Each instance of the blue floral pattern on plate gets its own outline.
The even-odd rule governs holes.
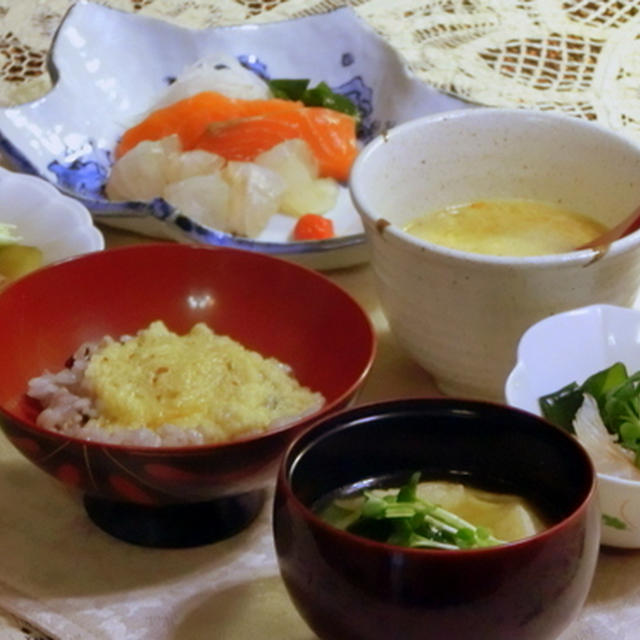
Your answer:
[[[312,242],[290,242],[289,237],[294,220],[278,214],[257,239],[238,238],[196,223],[161,199],[150,202],[110,202],[104,195],[104,186],[113,161],[112,152],[121,134],[151,108],[161,92],[189,65],[211,53],[223,52],[234,56],[261,77],[310,78],[312,84],[323,81],[358,104],[363,115],[358,134],[363,144],[388,126],[428,113],[467,106],[458,99],[441,94],[411,75],[399,55],[349,8],[283,22],[192,30],[140,15],[128,13],[81,1],[70,9],[56,35],[49,59],[54,86],[48,94],[30,104],[0,109],[0,150],[19,170],[39,175],[58,187],[64,193],[80,200],[99,222],[153,236],[254,250],[287,257],[316,268],[333,268],[366,260],[362,225],[344,186],[335,209],[330,214],[336,229],[336,238]],[[306,42],[303,50],[298,46],[300,41]]]

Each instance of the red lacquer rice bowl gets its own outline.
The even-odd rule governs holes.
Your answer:
[[[113,535],[140,544],[159,546],[189,546],[223,538],[246,526],[262,508],[264,488],[271,480],[275,465],[293,436],[312,421],[347,404],[366,376],[375,353],[375,335],[366,314],[348,294],[319,274],[280,259],[241,250],[177,245],[167,243],[114,249],[75,258],[41,269],[10,286],[0,294],[0,423],[7,437],[28,459],[60,481],[81,490],[89,517]],[[132,334],[161,318],[173,332],[185,333],[197,322],[206,322],[215,332],[228,335],[251,349],[289,364],[299,382],[323,394],[326,402],[318,412],[282,428],[220,444],[179,447],[137,447],[86,441],[40,428],[35,422],[40,406],[26,396],[28,381],[46,370],[58,371],[80,344],[110,335]]]

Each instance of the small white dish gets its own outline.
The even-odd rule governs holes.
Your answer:
[[[640,370],[640,310],[608,305],[591,305],[555,315],[536,323],[523,334],[518,347],[517,363],[507,379],[505,387],[506,402],[510,405],[541,415],[538,399],[545,394],[551,393],[574,381],[580,384],[589,376],[617,362],[623,362],[630,373]],[[603,516],[602,544],[625,548],[640,548],[640,482],[622,479],[598,472],[600,505]]]
[[[323,241],[289,242],[293,219],[278,215],[256,240],[241,239],[198,224],[164,201],[115,203],[107,200],[102,190],[112,162],[111,154],[120,135],[150,109],[169,84],[186,67],[209,54],[220,52],[233,55],[257,73],[273,78],[310,78],[312,84],[324,81],[359,104],[365,115],[360,136],[362,143],[392,125],[423,114],[465,106],[464,102],[436,91],[410,74],[398,54],[349,8],[284,22],[192,30],[147,17],[80,1],[69,10],[56,35],[50,54],[50,67],[54,87],[45,97],[28,104],[0,110],[0,151],[20,170],[38,174],[85,204],[99,222],[153,236],[254,250],[290,258],[316,268],[342,267],[366,260],[362,225],[345,187],[334,210],[327,215],[333,220],[337,237]]]
[[[52,185],[37,177],[13,172],[0,167],[0,222],[15,225],[23,244],[41,249],[44,265],[66,258],[103,249],[104,241],[102,234],[95,226],[88,210],[78,201],[62,194]]]

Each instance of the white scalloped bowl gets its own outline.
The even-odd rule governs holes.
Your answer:
[[[16,225],[23,244],[37,247],[42,251],[43,263],[46,264],[70,257],[104,249],[104,239],[101,233],[94,225],[89,211],[77,200],[63,195],[52,185],[37,177],[13,172],[0,167],[0,222]]]
[[[581,383],[589,376],[619,361],[624,363],[630,372],[640,371],[640,310],[610,305],[591,305],[551,316],[531,326],[523,335],[518,346],[517,363],[507,379],[505,387],[505,397],[509,405],[541,415],[537,399],[574,381]],[[613,517],[623,529],[607,524],[608,518],[603,522],[601,542],[606,545],[624,548],[640,548],[640,482],[626,480],[598,473],[601,514]]]

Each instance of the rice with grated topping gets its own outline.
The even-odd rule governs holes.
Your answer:
[[[35,421],[41,427],[85,440],[136,446],[189,446],[229,441],[292,423],[318,410],[324,403],[323,396],[299,384],[291,374],[291,368],[274,358],[266,358],[226,336],[217,335],[201,322],[183,337],[169,331],[162,322],[156,321],[133,336],[123,336],[116,340],[108,336],[97,342],[85,343],[75,352],[68,366],[55,373],[47,372],[29,381],[27,395],[41,402],[42,410]]]

